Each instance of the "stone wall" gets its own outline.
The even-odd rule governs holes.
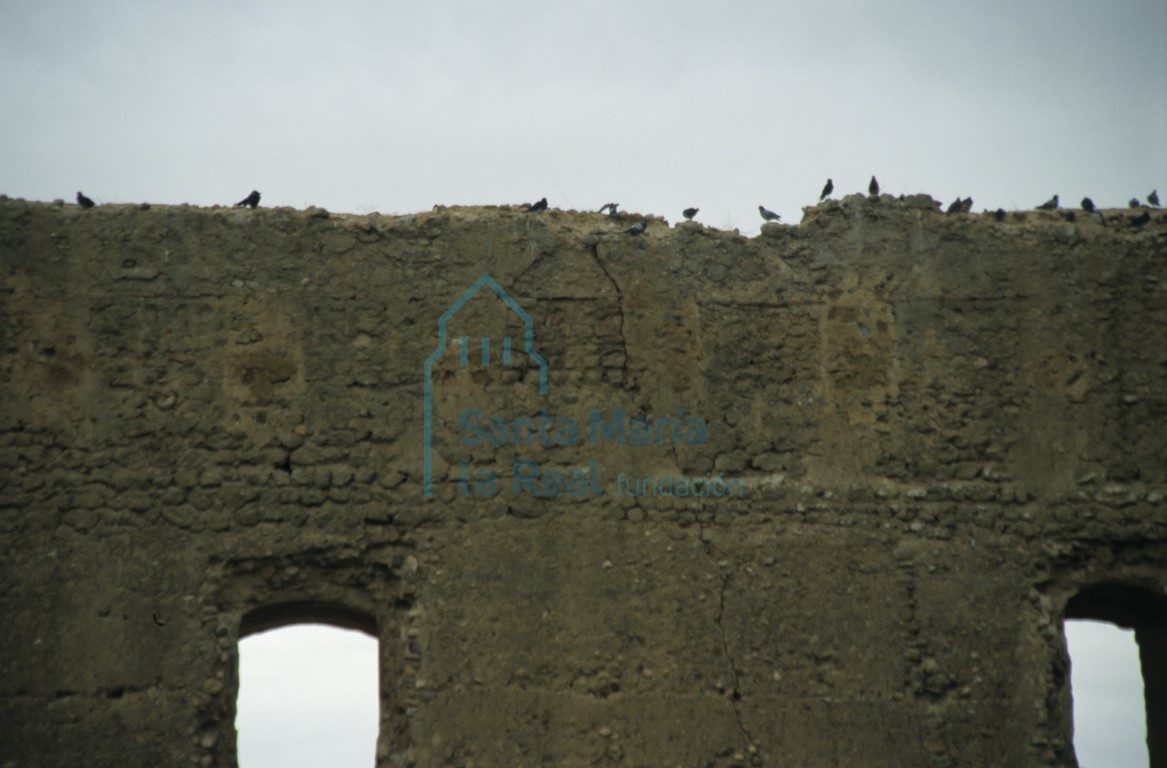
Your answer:
[[[310,619],[362,629],[380,638],[382,704],[380,766],[889,766],[1074,765],[1063,618],[1091,615],[1139,627],[1150,716],[1165,724],[1167,575],[1167,218],[1136,228],[1124,210],[1069,223],[1059,212],[942,216],[928,198],[854,197],[808,209],[801,226],[766,225],[757,238],[653,219],[641,238],[623,232],[634,219],[555,210],[461,207],[402,217],[330,215],[322,210],[107,206],[91,210],[0,200],[0,611],[0,766],[234,765],[237,643],[243,634]]]

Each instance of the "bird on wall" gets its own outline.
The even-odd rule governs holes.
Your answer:
[[[872,196],[878,196],[880,191],[880,187],[878,182],[875,176],[872,176],[871,180],[869,184],[869,194]]]
[[[1152,206],[1157,208],[1160,207],[1160,200],[1157,193],[1157,190],[1153,190],[1147,197],[1147,202]]]
[[[961,212],[966,214],[971,213],[973,203],[973,199],[970,197],[963,200],[961,207]]]
[[[766,222],[776,222],[781,220],[781,216],[767,209],[763,206],[759,204],[758,209],[761,216]]]
[[[1092,200],[1088,197],[1084,197],[1081,202],[1081,208],[1087,212],[1092,214],[1095,210],[1095,206]]]
[[[616,216],[619,204],[618,203],[610,202],[600,207],[598,212],[602,214],[606,211],[608,211],[609,216],[613,218]]]
[[[958,197],[957,199],[950,204],[946,210],[946,214],[953,214],[962,212],[963,202],[962,198]]]
[[[537,202],[528,206],[525,212],[534,213],[545,211],[548,207],[548,203],[546,197],[543,197]]]
[[[829,177],[822,190],[819,200],[821,202],[827,198],[832,193],[834,189],[833,180]]]
[[[1052,198],[1041,205],[1037,206],[1037,210],[1056,210],[1059,206],[1059,199],[1056,193]]]
[[[626,230],[626,233],[633,236],[638,236],[644,233],[648,224],[642,221],[634,224]]]
[[[995,221],[999,222],[1003,221],[1006,217],[1006,213],[1004,209],[998,208],[994,213],[994,217]]]
[[[1132,197],[1127,204],[1131,208],[1137,208],[1142,206],[1141,202],[1136,198]]]
[[[258,206],[260,199],[260,192],[253,190],[249,195],[242,200],[236,203],[234,207],[241,207],[246,206],[254,209]]]
[[[699,209],[695,207],[685,208],[682,213],[685,219],[691,221],[694,217],[699,211]]]
[[[76,197],[77,204],[83,209],[89,209],[95,207],[94,201],[84,195],[82,192],[78,191]]]

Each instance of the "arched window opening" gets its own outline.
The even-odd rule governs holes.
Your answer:
[[[244,618],[239,647],[239,688],[236,719],[238,764],[242,768],[294,768],[326,765],[341,768],[373,768],[379,725],[379,665],[375,623],[368,617],[336,606],[302,605],[260,609]]]
[[[1104,583],[1085,588],[1066,602],[1065,627],[1071,662],[1071,689],[1074,701],[1075,747],[1081,768],[1115,765],[1148,765],[1152,768],[1167,768],[1167,594],[1126,584]],[[1130,651],[1132,635],[1136,650]]]
[[[1065,632],[1071,663],[1071,688],[1073,700],[1074,746],[1080,768],[1105,768],[1109,766],[1148,766],[1143,684],[1134,632],[1106,622],[1082,620],[1065,622]]]

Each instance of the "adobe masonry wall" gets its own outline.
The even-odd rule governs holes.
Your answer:
[[[304,617],[372,630],[381,640],[382,727],[378,761],[387,765],[1072,765],[1067,667],[1061,623],[1068,599],[1086,585],[1115,582],[1167,595],[1167,223],[1161,213],[1140,230],[1112,211],[1110,227],[1036,211],[1007,217],[939,215],[927,198],[853,197],[809,209],[801,226],[768,225],[753,240],[693,224],[652,223],[641,238],[598,214],[461,207],[402,217],[328,215],[321,211],[55,206],[0,199],[0,526],[4,555],[0,588],[0,765],[232,765],[239,633]],[[522,339],[522,322],[489,292],[477,294],[451,321],[448,353],[434,366],[433,498],[423,496],[424,370],[442,313],[486,271],[532,319],[534,346],[548,363],[548,394],[538,393],[538,365],[514,340],[511,365],[501,366],[499,338]],[[705,440],[646,446],[589,441],[594,410],[610,431],[636,417],[700,419]],[[554,430],[549,444],[465,445],[480,418],[548,415],[559,428],[576,419],[578,440]],[[741,495],[629,497],[618,477],[738,480]],[[516,458],[539,466],[540,482],[513,495]],[[553,468],[580,481],[552,495]],[[482,367],[480,337],[492,338],[493,364]]]

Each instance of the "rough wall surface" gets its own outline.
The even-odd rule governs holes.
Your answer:
[[[929,200],[855,197],[809,209],[801,226],[767,225],[756,238],[654,220],[641,238],[598,214],[463,207],[404,217],[330,215],[317,209],[74,208],[0,200],[0,732],[0,766],[234,765],[238,637],[251,631],[307,618],[362,628],[381,639],[381,766],[1073,766],[1064,616],[1093,615],[1138,626],[1146,676],[1162,675],[1163,607],[1167,585],[1167,220],[1133,228],[1115,211],[1108,226],[1037,211],[1007,217],[938,215]],[[431,412],[431,496],[424,494],[427,412]]]

